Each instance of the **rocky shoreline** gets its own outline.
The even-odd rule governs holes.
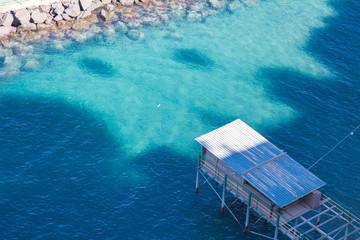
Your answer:
[[[168,0],[159,1],[155,0],[67,0],[46,5],[34,6],[4,13],[0,13],[0,42],[4,47],[13,39],[17,39],[23,42],[40,39],[46,35],[57,35],[61,36],[65,34],[70,37],[77,39],[83,39],[80,35],[76,33],[77,30],[88,29],[91,24],[98,22],[102,22],[107,25],[114,21],[119,32],[126,33],[132,39],[138,40],[144,38],[144,34],[140,29],[141,26],[156,26],[167,23],[170,18],[184,18],[190,21],[201,21],[208,16],[216,14],[222,10],[234,11],[235,9],[245,6],[256,4],[257,0],[235,0],[231,1],[225,0],[180,0],[176,1]],[[178,37],[175,33],[174,38]]]

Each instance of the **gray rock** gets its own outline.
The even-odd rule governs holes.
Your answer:
[[[25,23],[27,24],[23,24],[19,26],[18,26],[17,30],[18,32],[25,31],[34,31],[38,28],[36,28],[36,24],[32,23]]]
[[[108,12],[103,9],[102,9],[100,13],[100,16],[101,20],[106,21],[109,19],[109,15]]]
[[[62,14],[63,13],[65,9],[63,5],[60,3],[55,3],[50,7],[52,7],[52,11],[55,16],[58,15]]]
[[[33,23],[41,23],[45,22],[45,21],[47,18],[47,14],[43,12],[38,11],[40,10],[36,10],[31,13],[31,18]]]
[[[73,18],[77,17],[80,13],[80,6],[77,4],[71,4],[65,11],[66,14]]]
[[[60,15],[58,15],[52,19],[55,21],[58,22],[62,20],[63,19],[62,15],[58,14]]]
[[[91,15],[91,11],[88,10],[90,9],[83,11],[82,11],[76,19],[80,19],[85,18]]]
[[[52,22],[52,18],[54,18],[49,14],[47,14],[47,19],[45,20],[45,24],[50,24]]]
[[[43,23],[39,23],[38,25],[37,23],[37,30],[41,31],[42,30],[46,30],[50,28],[51,28],[51,26]]]
[[[72,19],[68,14],[64,13],[63,12],[62,17],[65,21],[70,21]]]
[[[97,2],[93,2],[89,8],[87,10],[91,11],[90,12],[102,6],[102,3],[99,1],[95,1]]]
[[[103,5],[111,3],[111,0],[101,0],[101,1]]]
[[[109,4],[105,6],[104,9],[108,12],[109,12],[113,11],[115,7],[113,6],[115,5]]]
[[[116,21],[115,28],[121,33],[126,33],[128,32],[128,28],[125,24],[125,23],[118,21],[117,23]]]
[[[16,32],[16,28],[11,26],[0,26],[0,38],[4,37],[10,34],[11,33]]]
[[[10,13],[4,13],[0,18],[0,26],[11,26],[14,20],[14,18],[12,14]]]
[[[131,39],[136,40],[140,40],[144,38],[145,36],[146,35],[142,32],[137,30],[130,30],[128,33],[128,35]]]
[[[124,6],[130,6],[134,4],[134,0],[119,0],[120,4]]]
[[[28,10],[26,9],[19,9],[21,10],[17,10],[14,14],[14,20],[13,25],[16,26],[22,25],[26,24],[30,22],[30,14]]]
[[[83,11],[87,9],[91,6],[92,2],[92,0],[79,0],[79,5],[80,3],[81,10],[83,10]]]
[[[51,9],[51,6],[49,5],[41,5],[39,8],[40,11],[45,13],[49,13]]]
[[[221,5],[219,1],[217,0],[208,0],[210,6],[216,9],[222,8],[221,7]]]

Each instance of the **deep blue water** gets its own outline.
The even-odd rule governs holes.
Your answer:
[[[206,42],[196,48],[189,43],[165,42],[164,47],[172,47],[161,52],[153,42],[139,43],[138,52],[133,49],[134,42],[123,39],[121,50],[112,43],[101,44],[94,40],[81,44],[71,42],[68,50],[63,53],[52,51],[51,43],[34,45],[35,53],[43,56],[49,70],[20,71],[18,75],[10,79],[4,77],[1,87],[0,106],[0,239],[242,239],[260,239],[253,235],[244,235],[229,214],[220,215],[219,201],[209,188],[204,187],[198,195],[194,194],[195,172],[199,147],[192,138],[237,118],[242,118],[269,139],[306,167],[310,165],[360,123],[360,3],[354,0],[324,2],[337,13],[322,19],[324,24],[321,28],[310,28],[302,51],[330,70],[331,74],[323,76],[288,64],[257,64],[260,59],[248,65],[257,69],[255,75],[244,69],[241,60],[224,48],[221,55],[210,47],[206,50]],[[311,170],[328,184],[325,190],[355,211],[360,211],[360,133],[357,132]],[[198,25],[177,26],[179,32],[188,28],[204,33],[208,26],[213,30],[211,23],[234,17],[231,13],[224,13]],[[98,58],[97,49],[112,47],[119,60]],[[262,223],[257,228],[265,233],[272,233],[272,227]],[[205,78],[212,85],[203,93],[199,89],[205,86],[201,78]],[[134,60],[121,56],[121,52],[138,54]],[[250,56],[245,61],[253,61],[246,46],[238,50]],[[64,66],[64,59],[75,58],[73,65]],[[241,15],[256,10],[256,6],[251,9],[242,9]],[[236,61],[240,62],[234,70],[230,66]],[[158,55],[164,62],[148,55]],[[263,48],[248,48],[255,52]],[[235,206],[241,212],[245,210],[240,206]],[[149,34],[159,34],[154,29]],[[251,91],[260,85],[260,90]],[[226,25],[221,31],[227,32]],[[281,55],[278,62],[283,63]],[[119,84],[113,80],[121,79]]]

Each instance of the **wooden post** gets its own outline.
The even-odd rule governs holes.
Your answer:
[[[197,169],[196,182],[196,186],[195,193],[198,193],[199,183],[199,174],[201,163],[201,157],[200,155]]]
[[[253,193],[249,192],[248,201],[246,213],[245,228],[244,230],[246,231],[248,226],[250,213],[250,209],[251,201],[252,194]]]
[[[224,213],[225,201],[226,186],[227,182],[227,176],[225,173],[224,178],[223,190],[222,197],[221,211],[222,215]]]
[[[321,189],[321,193],[320,202],[323,198],[324,192],[324,189]],[[321,216],[321,214],[320,214],[317,219],[316,225],[319,225]],[[320,205],[319,208],[319,213],[321,213],[322,207],[322,205]]]
[[[277,216],[276,225],[274,237],[274,240],[277,240],[278,235],[278,231],[280,219],[280,215],[278,212]]]
[[[319,225],[321,216],[321,214],[320,214],[317,219],[316,225]],[[319,208],[319,213],[321,213],[322,209],[322,205],[320,205]]]

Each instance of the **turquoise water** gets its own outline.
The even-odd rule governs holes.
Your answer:
[[[255,239],[255,235],[244,235],[230,215],[219,216],[219,199],[207,188],[202,189],[198,197],[194,193],[195,168],[199,149],[193,138],[240,117],[304,165],[309,166],[359,123],[359,27],[359,4],[353,0],[336,2],[313,0],[289,2],[276,0],[256,2],[253,6],[243,6],[233,12],[223,11],[200,22],[193,22],[174,19],[163,27],[143,29],[146,38],[135,42],[119,32],[114,25],[93,27],[79,40],[64,39],[30,44],[25,47],[13,46],[11,51],[3,49],[0,73],[2,77],[0,109],[1,169],[0,185],[1,223],[0,232],[4,239],[116,239],[122,238],[177,239],[209,239],[240,238]],[[359,210],[359,136],[355,135],[314,168],[313,172],[328,183],[327,190],[355,210]],[[263,224],[257,228],[266,233],[271,233],[271,226]],[[168,37],[175,32],[179,38]],[[245,209],[237,206],[240,212]]]

